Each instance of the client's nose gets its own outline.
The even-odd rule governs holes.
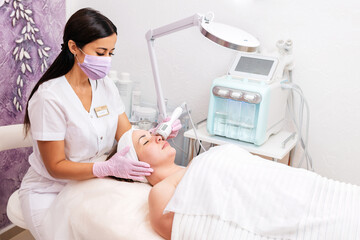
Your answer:
[[[160,136],[155,136],[155,140],[157,144],[158,143],[162,141],[162,137]]]

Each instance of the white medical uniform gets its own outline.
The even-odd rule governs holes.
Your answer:
[[[29,101],[28,110],[31,125],[30,129],[33,140],[33,152],[29,157],[30,168],[23,179],[20,189],[19,195],[25,221],[29,229],[36,239],[42,239],[41,232],[41,222],[45,215],[46,211],[64,186],[70,180],[57,179],[53,178],[47,171],[40,154],[37,141],[55,141],[64,140],[65,144],[65,153],[66,159],[75,162],[92,162],[109,151],[113,147],[118,121],[118,116],[124,112],[125,108],[115,85],[112,80],[107,77],[96,81],[90,80],[92,91],[92,100],[90,112],[86,111],[78,97],[64,76],[42,83],[38,89]],[[109,114],[101,117],[97,116],[95,108],[106,106]]]

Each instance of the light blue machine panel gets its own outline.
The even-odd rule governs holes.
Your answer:
[[[282,90],[279,83],[268,84],[258,81],[251,81],[244,79],[232,78],[230,74],[214,80],[211,89],[208,115],[207,128],[209,134],[223,136],[230,138],[252,143],[259,145],[263,144],[271,134],[277,132],[281,129],[285,115],[287,92]]]

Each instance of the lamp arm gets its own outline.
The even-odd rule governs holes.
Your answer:
[[[185,18],[169,24],[163,26],[158,28],[149,30],[146,34],[146,37],[147,41],[151,40],[155,40],[155,39],[175,32],[194,26],[198,26],[202,20],[204,16],[197,13],[192,16]]]
[[[148,43],[148,47],[153,75],[156,92],[157,98],[157,104],[159,111],[158,122],[160,122],[167,117],[166,110],[165,101],[163,95],[162,87],[161,87],[159,75],[158,70],[158,64],[157,66],[156,56],[153,44],[154,44],[154,40],[148,40],[147,43]]]
[[[158,121],[161,121],[167,117],[165,102],[161,85],[160,80],[154,47],[154,39],[176,32],[193,26],[198,26],[202,20],[203,16],[199,14],[194,14],[194,15],[172,23],[155,29],[151,29],[147,32],[145,36],[147,41],[150,58],[152,70],[153,74],[157,97],[157,103],[159,110],[159,117]]]

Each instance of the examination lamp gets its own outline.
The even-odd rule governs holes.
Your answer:
[[[235,27],[213,22],[214,13],[209,13],[205,15],[197,14],[158,28],[149,30],[146,34],[146,40],[147,40],[150,58],[153,74],[157,97],[157,102],[159,110],[159,119],[160,121],[167,117],[165,103],[161,86],[160,81],[154,47],[154,40],[157,38],[182,30],[194,26],[199,26],[199,29],[202,35],[214,42],[220,45],[234,50],[246,52],[255,52],[259,45],[259,41],[254,37],[248,33]]]

